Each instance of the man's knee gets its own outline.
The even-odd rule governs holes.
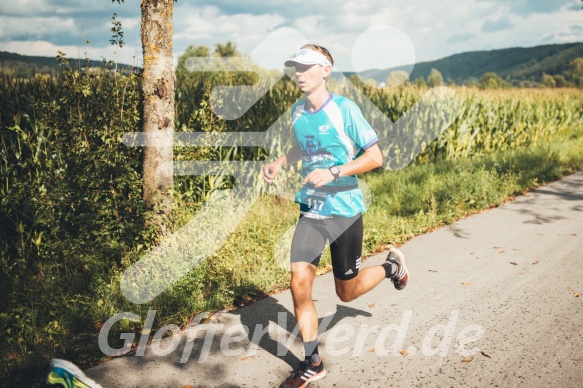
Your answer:
[[[313,277],[300,274],[292,274],[290,285],[291,290],[294,300],[298,301],[302,301],[311,298],[313,281]]]
[[[353,297],[348,293],[344,291],[342,291],[336,290],[337,295],[342,302],[349,302],[355,299]]]
[[[354,288],[352,284],[349,284],[353,282],[351,282],[336,280],[335,285],[336,293],[339,298],[342,302],[349,302],[355,299],[353,295],[352,289]]]
[[[312,282],[308,279],[304,278],[292,277],[292,279],[290,285],[292,293],[297,294],[304,292],[312,291],[311,290],[312,286]]]

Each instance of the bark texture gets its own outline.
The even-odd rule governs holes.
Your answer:
[[[141,36],[144,62],[143,71],[143,90],[144,96],[143,111],[143,131],[149,136],[153,134],[160,144],[147,146],[144,150],[144,199],[150,206],[154,206],[161,213],[169,213],[171,209],[171,203],[169,192],[173,185],[173,152],[172,141],[174,129],[174,111],[175,77],[172,50],[174,0],[142,0],[141,7]]]

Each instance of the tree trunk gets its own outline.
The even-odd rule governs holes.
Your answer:
[[[144,181],[144,200],[160,214],[169,214],[172,206],[169,190],[173,187],[173,150],[172,143],[174,127],[175,77],[172,50],[174,0],[142,0],[141,7],[141,36],[143,51],[143,83],[142,87],[144,96],[143,109],[143,131],[149,139],[151,135],[156,135],[157,140],[160,144],[149,145],[144,148],[144,163],[143,167]]]

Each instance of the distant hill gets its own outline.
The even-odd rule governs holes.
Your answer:
[[[569,76],[569,66],[572,60],[578,57],[583,57],[583,42],[577,43],[546,45],[524,48],[519,47],[485,51],[478,51],[456,54],[439,60],[416,63],[410,77],[410,81],[422,76],[426,81],[432,67],[439,70],[445,80],[452,80],[459,84],[478,79],[485,73],[494,72],[506,80],[515,83],[522,81],[540,81],[542,74]],[[404,70],[405,66],[387,69],[371,70],[360,73],[360,77],[366,79],[373,78],[379,83],[386,81],[388,75],[394,70]]]
[[[433,61],[416,63],[410,77],[410,81],[422,77],[426,80],[432,68],[439,70],[445,81],[451,80],[458,84],[463,84],[478,79],[488,72],[494,72],[507,81],[517,84],[523,81],[530,81],[539,82],[543,73],[554,75],[562,75],[569,79],[569,66],[572,60],[578,57],[583,57],[583,42],[576,43],[545,45],[526,48],[519,47],[485,51],[466,52]],[[0,70],[22,77],[27,77],[35,73],[55,73],[60,71],[59,65],[55,57],[27,56],[0,51]],[[371,78],[380,83],[385,81],[392,70],[402,70],[406,67],[398,67],[387,69],[374,69],[360,73],[361,78],[367,79]],[[94,60],[90,62],[91,67],[104,68],[103,62]],[[71,58],[71,66],[77,66],[78,60]],[[126,65],[118,64],[118,68],[129,67]]]
[[[0,51],[0,70],[1,72],[13,74],[18,77],[27,77],[31,76],[35,73],[48,74],[55,74],[60,72],[59,62],[57,61],[56,57],[32,56],[28,56],[2,51]],[[90,67],[104,69],[105,67],[104,62],[92,60],[89,63]],[[80,61],[76,58],[70,58],[71,67],[77,66]],[[129,65],[118,64],[118,68],[125,68]],[[81,65],[83,65],[83,60],[81,60]]]

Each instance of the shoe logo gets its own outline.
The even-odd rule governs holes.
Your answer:
[[[345,275],[349,275],[354,273],[353,272],[352,269],[349,269],[346,273],[345,271]]]
[[[331,127],[328,125],[322,125],[317,129],[319,129],[319,133],[322,135],[324,135],[328,134],[328,131]]]
[[[301,378],[302,379],[305,381],[309,381],[316,373],[316,371],[312,370],[307,370]]]

